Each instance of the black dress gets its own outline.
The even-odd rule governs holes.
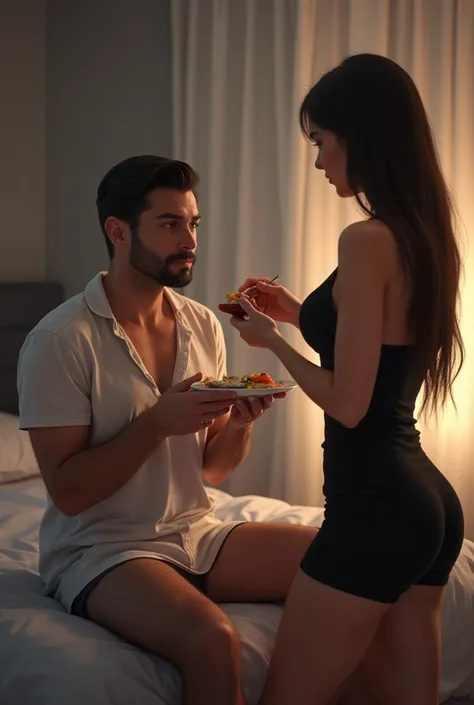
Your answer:
[[[413,345],[383,345],[373,394],[367,414],[355,428],[348,428],[325,413],[324,469],[325,518],[322,526],[303,559],[301,568],[310,577],[342,591],[384,603],[393,603],[412,585],[445,585],[461,548],[464,530],[462,509],[455,491],[423,451],[415,425],[414,413],[415,401],[423,381],[414,364]],[[300,314],[300,330],[307,343],[320,354],[322,368],[333,370],[337,313],[333,305],[332,290],[337,273],[337,270],[303,302]]]

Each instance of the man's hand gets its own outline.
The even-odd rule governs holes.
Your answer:
[[[238,397],[235,403],[232,407],[228,423],[238,426],[247,426],[251,424],[263,415],[272,405],[275,398],[280,399],[285,397],[286,393],[283,392],[272,395],[268,395],[257,397]]]
[[[220,391],[192,391],[191,384],[198,382],[202,379],[202,373],[198,373],[193,376],[182,381],[168,389],[155,404],[154,411],[158,428],[167,436],[185,435],[195,433],[211,425],[215,419],[228,413],[231,406],[235,401],[236,395],[232,390]]]
[[[222,419],[218,420],[215,425],[210,431],[211,436],[207,443],[203,461],[203,476],[206,481],[215,486],[221,484],[237,466],[245,460],[249,451],[253,428],[253,422],[262,416],[273,403],[275,398],[283,398],[287,395],[283,392],[259,397],[237,397],[226,422]]]

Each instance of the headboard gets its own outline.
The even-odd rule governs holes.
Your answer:
[[[27,334],[45,314],[60,304],[63,300],[63,292],[62,287],[59,283],[41,282],[37,283],[0,283],[0,411],[18,414],[17,384],[16,380],[18,355],[22,344]]]

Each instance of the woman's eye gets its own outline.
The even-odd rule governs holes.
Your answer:
[[[198,229],[196,228],[200,227],[200,223],[198,222],[193,222],[192,224],[191,222],[191,227],[195,229]]]

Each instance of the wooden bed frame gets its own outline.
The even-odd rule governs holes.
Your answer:
[[[16,380],[18,355],[22,344],[27,334],[38,322],[45,315],[63,301],[63,288],[59,283],[39,282],[30,283],[0,283],[0,411],[14,414],[18,414],[18,401]]]

